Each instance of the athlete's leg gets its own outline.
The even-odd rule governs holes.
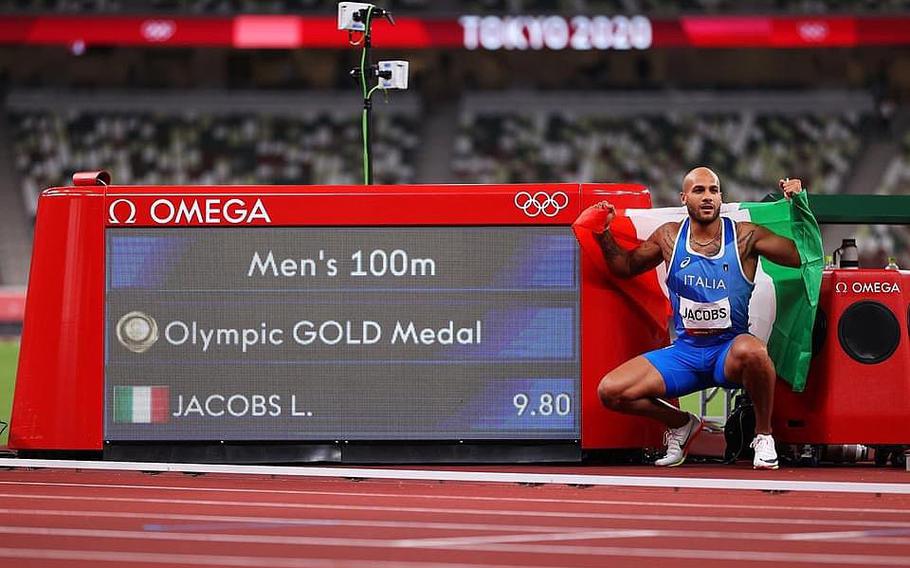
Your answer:
[[[643,356],[637,356],[608,373],[601,381],[598,388],[598,394],[604,406],[618,412],[645,416],[659,421],[671,428],[678,428],[686,424],[689,419],[688,415],[660,399],[666,392],[666,387],[660,372]]]
[[[773,363],[768,355],[766,347],[762,341],[749,334],[741,334],[733,340],[723,364],[723,372],[728,381],[742,385],[750,395],[755,409],[756,429],[756,434],[771,434],[771,418],[776,374]]]

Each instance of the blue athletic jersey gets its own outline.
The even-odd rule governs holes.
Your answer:
[[[674,317],[674,325],[678,338],[688,343],[705,345],[721,343],[749,330],[748,307],[754,285],[744,274],[738,252],[735,221],[721,216],[721,249],[715,257],[708,257],[693,251],[689,244],[690,218],[684,221],[677,236],[667,275],[667,284]],[[692,334],[689,330],[703,334]]]

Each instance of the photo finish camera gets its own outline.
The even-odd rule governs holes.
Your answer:
[[[366,19],[370,9],[372,8],[372,19],[380,18],[384,18],[394,26],[395,22],[390,11],[379,8],[372,4],[357,2],[339,2],[338,7],[338,30],[344,30],[362,32],[367,32],[366,27]]]
[[[409,65],[407,61],[399,60],[391,60],[387,61],[378,61],[378,86],[382,89],[407,89],[408,81],[408,71]]]
[[[373,7],[375,16],[381,15],[374,5],[368,3],[354,2],[339,2],[338,7],[338,29],[342,30],[366,32],[365,24],[366,16],[368,10]]]

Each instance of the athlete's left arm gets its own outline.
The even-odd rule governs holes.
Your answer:
[[[799,253],[794,242],[788,238],[780,236],[766,228],[750,223],[740,223],[738,229],[741,235],[740,240],[745,247],[740,249],[747,257],[751,254],[763,256],[775,263],[785,266],[797,268],[802,264]],[[746,242],[742,242],[745,238]]]
[[[801,259],[795,244],[792,240],[778,235],[766,228],[750,223],[742,222],[738,226],[740,252],[748,256],[752,254],[764,256],[773,262],[781,265],[795,268],[801,266]],[[801,183],[799,179],[786,178],[779,181],[779,186],[783,193],[785,198],[789,200],[793,195],[802,191]]]

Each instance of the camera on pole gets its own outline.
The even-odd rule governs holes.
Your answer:
[[[351,70],[351,76],[360,84],[363,97],[362,125],[363,139],[363,161],[364,183],[369,186],[373,181],[371,146],[372,126],[372,95],[376,90],[407,89],[408,81],[408,62],[400,60],[381,61],[376,64],[372,63],[370,51],[372,46],[372,24],[378,18],[384,18],[394,25],[394,19],[389,11],[368,3],[352,2],[339,2],[338,7],[338,29],[348,31],[350,45],[362,47],[361,65]]]

